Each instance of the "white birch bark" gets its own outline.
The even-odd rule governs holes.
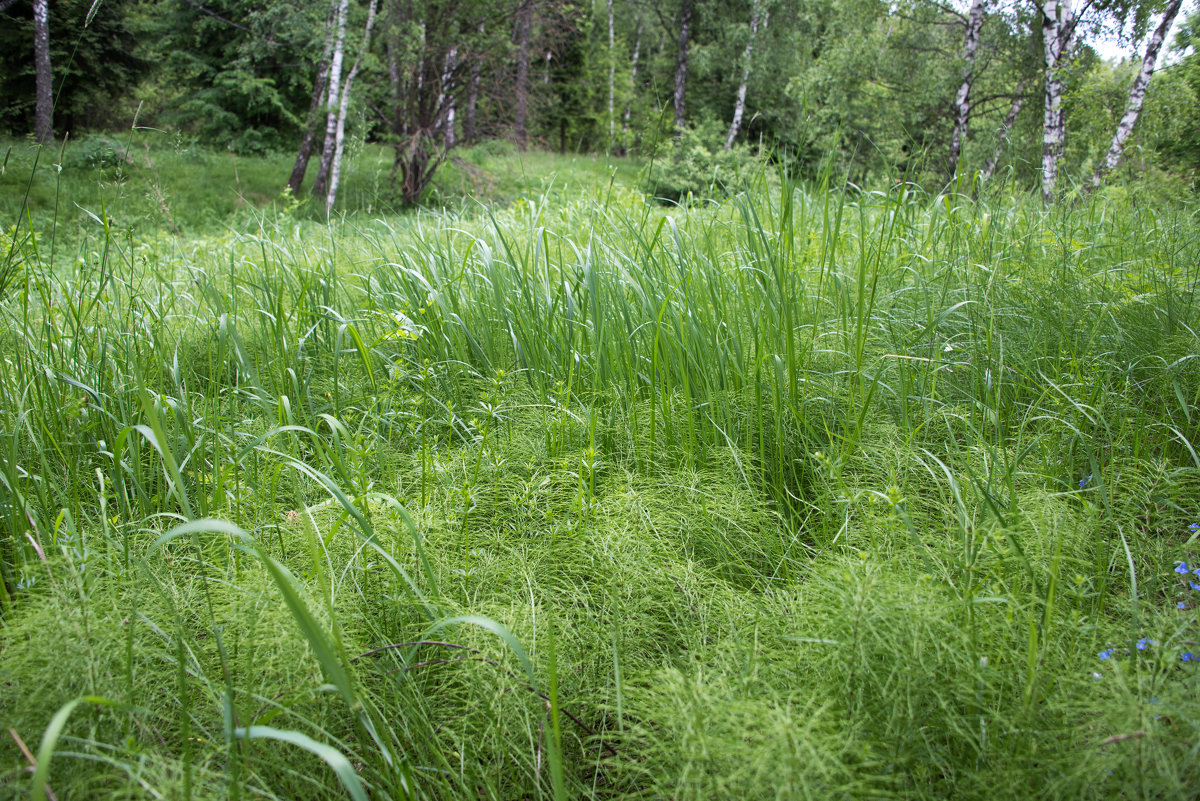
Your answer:
[[[1074,22],[1069,0],[1045,0],[1041,4],[1043,19],[1043,35],[1045,74],[1044,81],[1043,147],[1042,162],[1042,190],[1044,203],[1054,202],[1057,179],[1058,161],[1064,145],[1064,128],[1061,104],[1062,96],[1061,62],[1074,31]]]
[[[333,0],[334,8],[334,43],[331,60],[329,78],[329,88],[326,106],[326,117],[325,136],[317,175],[312,188],[314,197],[319,197],[327,193],[329,175],[335,150],[338,112],[340,104],[341,79],[344,56],[346,18],[348,13],[348,0]]]
[[[347,116],[352,86],[360,69],[364,55],[369,50],[371,34],[376,18],[379,0],[371,0],[361,48],[346,78],[345,83],[341,91],[335,131],[335,147],[330,172],[329,186],[326,198],[326,216],[330,214],[336,199],[344,148],[345,124]]]
[[[49,47],[48,0],[33,0],[35,74],[35,137],[40,144],[47,144],[53,141],[53,126],[52,117],[53,103],[52,76]]]
[[[759,28],[760,16],[760,0],[753,1],[750,25],[750,36],[747,42],[743,56],[743,72],[736,98],[734,114],[724,146],[724,151],[730,151],[739,132],[744,114],[748,83],[751,72],[751,59]],[[762,22],[764,30],[769,23],[769,10],[764,16]]]
[[[1163,17],[1148,43],[1140,71],[1131,88],[1125,112],[1117,127],[1110,147],[1103,161],[1093,174],[1091,182],[1093,188],[1099,187],[1107,173],[1115,169],[1121,158],[1126,142],[1131,134],[1140,114],[1147,88],[1155,66],[1159,52],[1167,34],[1181,6],[1181,0],[1171,0],[1166,7]]]
[[[951,142],[949,166],[949,173],[952,178],[957,170],[963,143],[966,137],[970,112],[970,94],[974,78],[974,68],[979,42],[980,32],[988,0],[972,0],[968,18],[963,53],[964,68],[962,82],[957,93],[955,104],[955,123]]]
[[[985,182],[990,179],[999,160],[1004,144],[1007,140],[1013,125],[1023,103],[1023,84],[1018,84],[1016,95],[1013,100],[1008,113],[1002,124],[997,143],[994,151],[987,161],[979,176],[981,181]]]
[[[615,37],[613,7],[613,0],[607,0],[608,46],[609,73],[608,78],[608,112],[609,134],[609,149],[611,153],[615,139]]]
[[[447,91],[451,86],[453,75],[458,63],[458,47],[453,47],[447,52],[442,75],[437,108],[445,110],[443,120],[439,120],[438,124],[443,126],[443,143],[446,150],[453,148],[455,144],[456,97],[453,92]]]

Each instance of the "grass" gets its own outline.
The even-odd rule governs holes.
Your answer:
[[[1198,562],[1200,385],[1195,209],[1098,197],[1045,210],[1031,197],[947,198],[902,185],[879,193],[761,179],[745,194],[693,208],[664,207],[640,195],[632,166],[477,150],[447,171],[438,190],[449,210],[390,214],[359,200],[328,226],[285,201],[231,202],[228,180],[201,183],[179,153],[150,150],[174,223],[145,194],[145,167],[120,182],[88,166],[34,173],[30,211],[11,233],[0,364],[0,544],[4,574],[0,717],[29,750],[6,749],[1,784],[12,797],[301,798],[1192,797],[1199,783],[1198,576],[1177,571]],[[237,182],[269,199],[290,165],[277,157],[239,162]],[[368,150],[354,168],[367,195],[386,156]],[[490,204],[455,201],[464,188],[488,185]],[[197,152],[214,174],[225,157]]]

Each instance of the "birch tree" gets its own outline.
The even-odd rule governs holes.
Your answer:
[[[761,19],[764,30],[769,23],[769,10],[763,11],[760,5],[760,0],[753,0],[750,24],[750,35],[743,54],[743,69],[741,79],[736,97],[734,113],[724,147],[724,151],[730,151],[739,132],[744,114],[749,79],[751,72],[751,61]]]
[[[35,119],[35,139],[42,144],[47,144],[53,141],[53,122],[52,117],[53,101],[49,33],[49,17],[48,0],[33,0],[35,74],[36,90]]]
[[[329,175],[336,145],[337,122],[340,105],[341,77],[344,55],[346,20],[348,13],[349,0],[333,0],[333,23],[328,32],[333,38],[328,90],[326,105],[326,121],[324,142],[318,172],[312,189],[313,197],[321,197],[327,195]]]
[[[1159,24],[1149,40],[1140,70],[1131,88],[1125,111],[1119,123],[1108,151],[1104,159],[1092,175],[1091,184],[1093,188],[1099,187],[1107,173],[1115,169],[1121,158],[1126,143],[1138,120],[1145,97],[1148,85],[1156,64],[1159,52],[1170,28],[1181,7],[1181,0],[1170,0]]]
[[[1043,92],[1044,97],[1043,112],[1042,185],[1043,201],[1048,204],[1054,202],[1057,180],[1059,158],[1062,154],[1065,138],[1065,128],[1062,107],[1062,73],[1065,60],[1073,40],[1078,18],[1070,4],[1070,0],[1042,0],[1039,5],[1042,21],[1044,71]]]
[[[963,53],[963,79],[956,96],[955,105],[955,122],[950,147],[949,174],[952,178],[956,173],[963,143],[966,138],[971,107],[970,96],[975,74],[975,64],[981,29],[988,0],[972,0],[968,16]]]
[[[371,0],[368,10],[368,15],[361,47],[354,63],[347,76],[341,91],[335,130],[334,152],[330,169],[329,185],[326,196],[326,216],[330,214],[336,199],[336,194],[339,182],[344,148],[345,126],[353,84],[361,67],[364,56],[369,49],[371,34],[376,18],[379,0]]]

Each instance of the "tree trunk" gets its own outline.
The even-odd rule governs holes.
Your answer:
[[[464,138],[467,145],[473,145],[476,139],[476,114],[481,76],[481,57],[476,53],[472,58],[472,63],[467,95],[467,104],[464,117]],[[484,27],[481,23],[477,29],[481,39],[484,32]]]
[[[1068,45],[1074,29],[1071,9],[1067,2],[1056,0],[1045,0],[1041,6],[1042,16],[1045,75],[1044,80],[1043,148],[1042,161],[1042,185],[1043,201],[1048,204],[1054,201],[1057,178],[1058,160],[1062,152],[1064,141],[1064,128],[1061,104],[1062,96],[1061,59]]]
[[[1017,90],[1009,111],[1002,125],[998,140],[994,152],[989,158],[980,174],[980,180],[986,182],[992,175],[1000,157],[1004,143],[1008,138],[1014,123],[1023,103],[1023,84],[1018,84]]]
[[[53,140],[53,123],[52,118],[53,102],[52,79],[49,44],[48,0],[33,0],[34,34],[35,88],[36,101],[35,108],[35,137],[40,144],[50,144]]]
[[[622,140],[619,150],[621,155],[626,154],[631,118],[633,98],[637,91],[637,76],[643,28],[640,20],[636,30],[634,49],[632,55],[632,64],[630,84],[631,95],[625,106],[622,124]]]
[[[454,73],[457,68],[458,48],[453,46],[446,55],[440,88],[438,107],[445,108],[443,127],[443,143],[446,150],[452,149],[455,144],[455,133],[456,99],[452,84]]]
[[[753,49],[759,28],[760,14],[759,0],[754,0],[752,10],[750,25],[750,36],[747,42],[743,56],[743,70],[741,82],[737,93],[734,114],[724,147],[724,151],[730,151],[739,132],[745,109],[745,103],[751,69],[751,61]],[[769,10],[763,20],[764,29],[769,22]]]
[[[326,18],[324,51],[320,62],[300,147],[295,163],[287,184],[293,195],[298,194],[303,182],[315,143],[316,130],[320,119],[320,110],[328,88],[331,54],[333,45],[332,28],[332,13]]]
[[[1121,158],[1125,144],[1131,134],[1139,116],[1150,78],[1154,70],[1158,55],[1166,35],[1180,9],[1181,0],[1171,0],[1165,9],[1163,18],[1149,41],[1140,71],[1130,91],[1126,109],[1114,135],[1110,148],[1104,160],[1094,173],[1091,182],[1093,188],[1099,187],[1105,175],[1115,169]]]
[[[532,5],[530,0],[522,0],[518,10],[517,29],[518,60],[517,65],[517,79],[515,93],[514,137],[520,150],[525,150],[528,143],[527,119],[529,96],[529,50],[532,22]]]
[[[340,92],[340,103],[336,122],[335,149],[330,171],[329,184],[326,199],[326,216],[330,214],[334,205],[339,182],[344,146],[345,123],[353,84],[362,64],[363,57],[369,49],[371,35],[376,17],[379,0],[371,0],[361,48]]]
[[[327,196],[329,177],[336,145],[338,112],[340,105],[341,75],[344,58],[345,30],[348,11],[348,0],[333,0],[333,9],[335,41],[332,50],[328,95],[326,103],[326,120],[325,135],[319,169],[312,188],[313,197]]]
[[[611,153],[614,148],[615,144],[615,37],[613,7],[613,0],[607,0],[608,44],[608,59],[609,63],[608,86],[608,105],[609,149]]]
[[[967,134],[970,111],[970,93],[974,78],[974,68],[979,42],[979,36],[987,0],[972,0],[968,18],[963,54],[964,65],[963,78],[956,97],[955,112],[955,122],[950,149],[949,174],[952,179],[957,172],[962,146]]]
[[[686,125],[685,100],[688,52],[690,45],[690,28],[693,9],[693,0],[683,0],[680,12],[680,22],[678,42],[678,51],[674,81],[674,123],[678,135]]]

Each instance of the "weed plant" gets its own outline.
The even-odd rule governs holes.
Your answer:
[[[269,207],[200,233],[176,213],[180,237],[142,234],[86,214],[57,242],[44,214],[26,213],[6,241],[0,372],[0,718],[12,734],[0,782],[12,797],[56,798],[1192,798],[1200,784],[1199,613],[1200,357],[1196,220],[1191,206],[1153,207],[1095,197],[1045,210],[1034,198],[933,196],[906,184],[879,191],[766,181],[705,207],[664,208],[605,172],[568,193],[553,184],[500,208],[337,218],[326,227]],[[101,182],[99,202],[60,197],[119,217],[133,200]]]

